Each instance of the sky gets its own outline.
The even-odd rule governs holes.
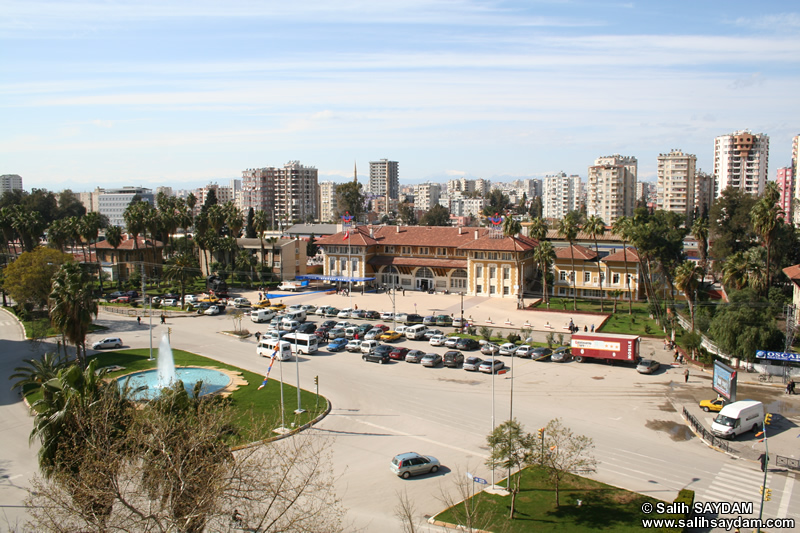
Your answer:
[[[699,169],[712,172],[714,137],[745,129],[770,136],[769,177],[774,180],[776,169],[791,164],[791,137],[800,134],[800,3],[785,1],[613,1],[339,0],[335,1],[207,0],[0,0],[0,174],[20,174],[25,188],[84,191],[100,187],[168,185],[179,190],[241,177],[243,169],[283,165],[292,159],[318,169],[320,182],[352,180],[355,164],[361,181],[367,181],[369,162],[385,158],[399,162],[401,184],[467,177],[504,181],[540,177],[562,171],[584,177],[597,157],[614,154],[638,157],[640,180],[655,180],[658,155],[677,148],[697,156]]]

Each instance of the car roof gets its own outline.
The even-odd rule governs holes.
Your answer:
[[[405,452],[407,453],[402,453],[395,456],[396,459],[402,460],[419,457],[423,456],[415,452]]]

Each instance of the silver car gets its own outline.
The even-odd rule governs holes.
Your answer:
[[[480,365],[483,361],[481,358],[472,356],[467,358],[466,358],[463,364],[463,369],[469,371],[478,371]]]
[[[424,456],[414,452],[410,452],[396,455],[391,461],[390,469],[394,474],[406,479],[413,475],[429,473],[435,473],[439,470],[440,462],[435,457],[429,456]]]
[[[96,350],[106,348],[122,348],[122,340],[119,338],[106,338],[92,344],[92,349]]]

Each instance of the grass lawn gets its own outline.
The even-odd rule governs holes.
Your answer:
[[[633,315],[629,314],[629,302],[620,300],[617,303],[617,312],[613,314],[613,299],[608,299],[605,304],[605,313],[610,315],[608,320],[596,331],[606,333],[615,333],[661,337],[665,335],[655,320],[650,319],[648,306],[647,302],[634,302],[632,306]],[[578,311],[601,313],[600,300],[585,300],[577,299]],[[572,299],[564,298],[550,298],[552,310],[572,310]],[[537,309],[546,309],[545,304],[539,304]]]
[[[45,317],[27,321],[21,321],[25,329],[26,338],[39,338],[55,336],[60,336],[60,332],[51,326],[50,319]],[[106,330],[108,329],[107,327],[94,324],[90,324],[89,329],[89,333]]]
[[[543,531],[586,532],[602,530],[618,532],[642,531],[641,519],[647,517],[641,510],[641,504],[654,499],[578,476],[569,476],[562,483],[560,493],[561,507],[556,506],[554,490],[545,470],[535,467],[530,467],[522,471],[521,489],[516,501],[515,520],[508,520],[511,497],[480,493],[475,496],[476,520],[473,524],[486,530],[516,532]],[[457,524],[457,517],[464,515],[458,508],[463,503],[456,506],[455,511],[451,508],[436,516],[436,520]],[[576,500],[582,500],[582,505],[578,508]],[[489,519],[488,526],[483,520]]]
[[[263,389],[257,390],[265,375],[254,373],[182,350],[172,349],[176,366],[211,366],[240,372],[249,385],[241,387],[231,394],[232,405],[236,422],[239,427],[239,436],[233,444],[249,442],[276,435],[270,431],[281,426],[280,405],[280,363],[276,361],[272,369],[268,383]],[[318,407],[316,394],[301,389],[301,400],[305,413],[297,415],[293,412],[297,407],[297,397],[296,388],[287,383],[296,378],[295,362],[285,362],[289,366],[284,370],[284,419],[287,427],[302,425],[310,421],[327,407],[326,399],[320,395]],[[149,349],[132,349],[126,350],[102,352],[89,358],[98,360],[98,367],[117,365],[125,367],[125,370],[107,374],[112,379],[128,373],[157,368],[156,360],[149,361]],[[267,434],[254,434],[248,429],[254,427],[266,427]],[[31,404],[40,397],[39,391],[28,395],[28,399]],[[264,373],[269,365],[269,359],[263,358]]]

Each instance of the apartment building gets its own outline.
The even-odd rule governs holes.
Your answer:
[[[0,197],[7,192],[10,192],[14,190],[22,190],[22,180],[21,176],[14,174],[7,174],[3,175],[0,175]]]
[[[776,180],[780,194],[780,198],[778,204],[784,214],[784,220],[789,221],[793,221],[793,208],[792,203],[794,192],[794,182],[795,178],[792,167],[778,168]]]
[[[198,188],[194,192],[196,199],[197,199],[193,214],[195,216],[199,213],[210,193],[213,189],[218,204],[223,204],[231,202],[241,210],[241,185],[242,181],[237,179],[231,179],[229,185],[220,185],[216,183],[210,183],[203,187]]]
[[[388,196],[389,199],[398,200],[399,196],[399,163],[395,161],[390,161],[386,159],[380,159],[382,160],[370,162],[369,184],[368,189],[371,194],[378,196]]]
[[[588,186],[586,202],[588,216],[599,216],[607,225],[611,225],[619,218],[623,216],[631,216],[635,207],[635,201],[638,166],[638,160],[634,157],[624,157],[617,154],[610,156],[606,156],[596,159],[594,165],[589,167]]]
[[[110,225],[125,227],[124,212],[136,196],[154,206],[155,204],[155,198],[151,189],[139,187],[123,187],[118,189],[104,189],[98,188],[94,193],[97,200],[96,207],[96,211],[108,218]]]
[[[427,212],[434,206],[439,204],[439,200],[441,193],[441,185],[436,183],[425,183],[416,186],[414,205],[416,210]]]
[[[274,223],[279,220],[285,220],[289,222],[313,220],[319,218],[319,209],[318,172],[316,168],[303,166],[299,161],[290,161],[281,168],[271,167],[244,170],[242,174],[241,204],[243,210],[261,210],[270,214],[270,220]]]
[[[319,198],[318,203],[320,210],[320,215],[319,220],[322,222],[334,222],[336,219],[336,214],[338,208],[336,190],[339,184],[329,181],[325,182],[319,183]]]
[[[563,219],[569,212],[578,210],[580,207],[579,199],[581,178],[577,175],[567,176],[563,171],[555,175],[544,177],[542,184],[542,194],[543,218],[548,219]]]
[[[714,177],[707,173],[698,170],[696,173],[695,184],[695,209],[697,216],[701,217],[708,214],[714,199]]]
[[[488,228],[460,228],[405,226],[359,226],[350,231],[349,236],[340,233],[317,240],[324,256],[324,275],[335,281],[345,281],[349,278],[364,278],[379,285],[396,286],[407,290],[463,292],[467,295],[517,299],[534,279],[534,266],[533,253],[538,241],[525,237],[498,237]]]
[[[792,161],[791,165],[795,184],[794,197],[800,201],[800,170],[798,166],[800,163],[800,134],[792,138]],[[800,225],[800,209],[794,210],[792,219],[795,225]]]
[[[657,196],[656,205],[657,209],[678,213],[688,221],[692,219],[695,206],[696,156],[692,154],[684,154],[680,149],[673,149],[669,154],[660,154],[657,159]]]
[[[719,197],[726,188],[732,187],[748,194],[758,195],[762,194],[767,181],[768,173],[769,137],[764,134],[754,134],[746,129],[715,138],[714,159],[715,198]]]

